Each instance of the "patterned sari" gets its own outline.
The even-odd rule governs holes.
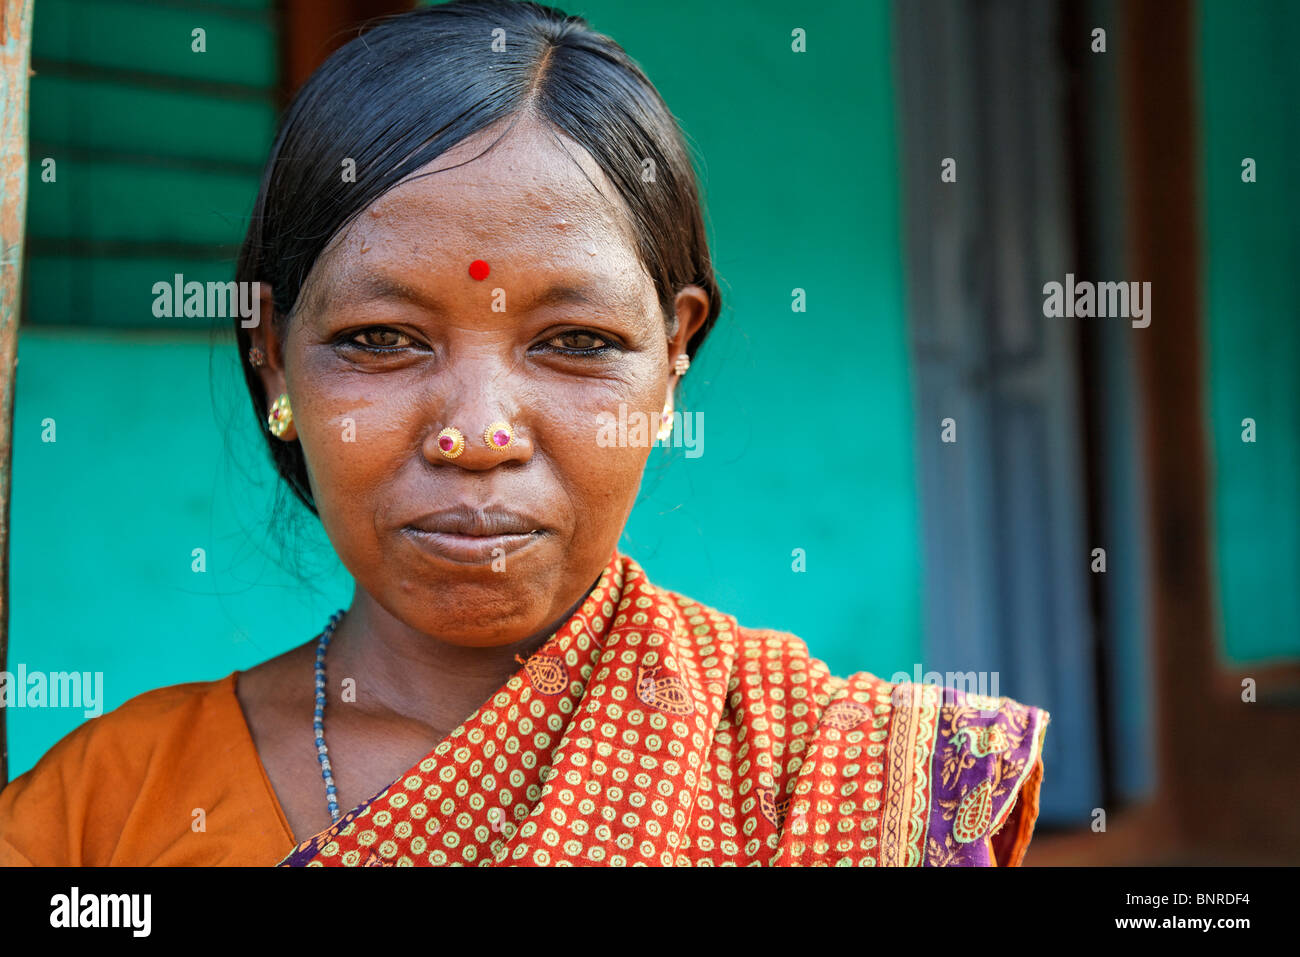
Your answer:
[[[287,855],[280,866],[541,865],[1018,865],[1036,821],[1047,711],[1010,701],[924,684],[886,682],[864,671],[837,678],[793,634],[740,627],[734,618],[651,584],[637,562],[616,551],[583,605],[492,697],[400,778]]]

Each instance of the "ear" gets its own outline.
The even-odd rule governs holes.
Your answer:
[[[675,308],[677,319],[677,328],[675,334],[669,339],[667,360],[669,372],[668,382],[665,397],[665,405],[670,401],[676,384],[681,377],[672,370],[677,356],[685,354],[688,342],[706,321],[710,306],[708,294],[700,287],[692,284],[684,287],[677,294],[675,301]]]
[[[265,364],[255,370],[261,377],[267,398],[264,418],[270,414],[271,406],[279,395],[287,391],[284,363],[283,344],[276,332],[274,317],[274,301],[272,285],[259,282],[259,309],[257,322],[249,331],[251,345],[261,350],[265,358]],[[291,442],[297,439],[296,427],[292,424],[280,438],[282,441]]]

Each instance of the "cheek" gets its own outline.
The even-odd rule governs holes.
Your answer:
[[[642,383],[573,390],[563,403],[554,403],[552,413],[538,423],[544,434],[542,453],[551,459],[577,510],[585,514],[585,525],[614,523],[625,519],[635,498],[659,423],[663,402],[652,381],[648,386]],[[624,427],[611,429],[609,422],[623,423]]]
[[[301,414],[295,406],[295,423],[318,506],[324,520],[327,509],[341,521],[355,523],[365,520],[367,510],[357,506],[369,500],[375,489],[383,486],[382,477],[393,473],[399,466],[401,456],[409,452],[404,445],[404,411],[393,408],[390,402],[351,393],[309,390],[300,400]]]

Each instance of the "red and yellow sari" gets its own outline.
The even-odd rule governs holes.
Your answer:
[[[740,627],[735,619],[651,584],[639,564],[616,551],[584,605],[495,694],[397,781],[291,852],[280,866],[368,865],[1019,865],[1037,817],[1047,711],[1006,700],[923,684],[891,684],[865,672],[835,678],[793,634]]]

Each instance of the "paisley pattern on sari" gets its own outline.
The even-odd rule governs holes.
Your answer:
[[[288,854],[280,866],[543,865],[764,865],[921,866],[982,865],[999,864],[1020,864],[1036,817],[1048,712],[1012,701],[923,684],[885,682],[866,671],[835,678],[794,634],[741,627],[734,618],[651,584],[637,561],[616,552],[576,614],[547,640],[496,693],[397,781]]]

